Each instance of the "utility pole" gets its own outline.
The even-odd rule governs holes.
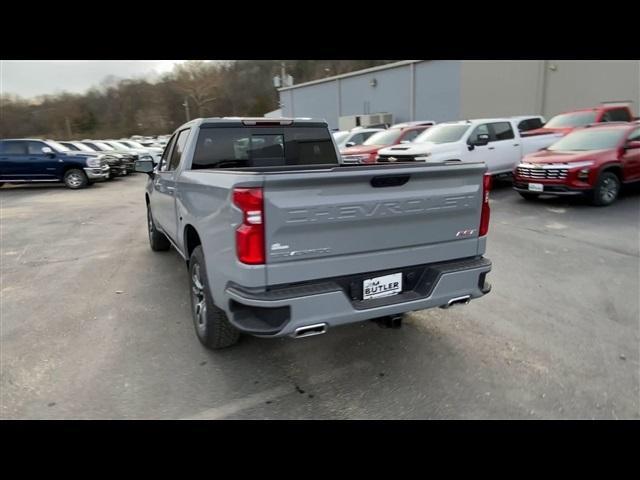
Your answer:
[[[65,117],[65,124],[68,138],[71,139],[72,137],[72,133],[69,119],[66,115]]]
[[[190,114],[189,110],[188,97],[185,97],[185,101],[184,101],[183,105],[185,108],[186,120],[187,122],[190,121]]]

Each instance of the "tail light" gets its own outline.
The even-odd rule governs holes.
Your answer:
[[[243,214],[243,222],[236,230],[236,250],[239,261],[246,264],[265,264],[264,236],[264,223],[263,192],[262,188],[235,188],[233,191],[233,203],[240,208]]]
[[[482,206],[481,215],[480,225],[479,230],[479,236],[484,236],[488,233],[490,216],[489,197],[492,182],[492,178],[490,174],[485,174],[483,180]]]

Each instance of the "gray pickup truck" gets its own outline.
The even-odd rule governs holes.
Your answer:
[[[465,303],[490,291],[486,276],[492,265],[484,256],[488,226],[490,177],[485,175],[486,165],[482,162],[347,166],[340,163],[340,156],[325,121],[304,119],[209,118],[190,121],[174,132],[156,168],[151,161],[137,161],[136,169],[149,175],[145,194],[151,250],[168,250],[172,244],[187,263],[190,278],[192,314],[197,336],[204,346],[216,350],[236,343],[242,332],[263,337],[303,337],[325,333],[328,328],[360,321],[385,318],[396,325],[404,312]]]

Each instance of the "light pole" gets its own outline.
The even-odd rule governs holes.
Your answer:
[[[185,100],[183,104],[182,104],[185,108],[186,120],[187,122],[190,121],[190,114],[189,110],[188,97],[185,97]]]

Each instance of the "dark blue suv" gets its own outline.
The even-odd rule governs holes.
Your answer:
[[[55,141],[38,139],[8,139],[0,141],[0,186],[5,183],[46,182],[63,182],[68,187],[74,189],[86,187],[95,181],[106,180],[109,176],[109,167],[105,155],[80,151],[73,151]]]

